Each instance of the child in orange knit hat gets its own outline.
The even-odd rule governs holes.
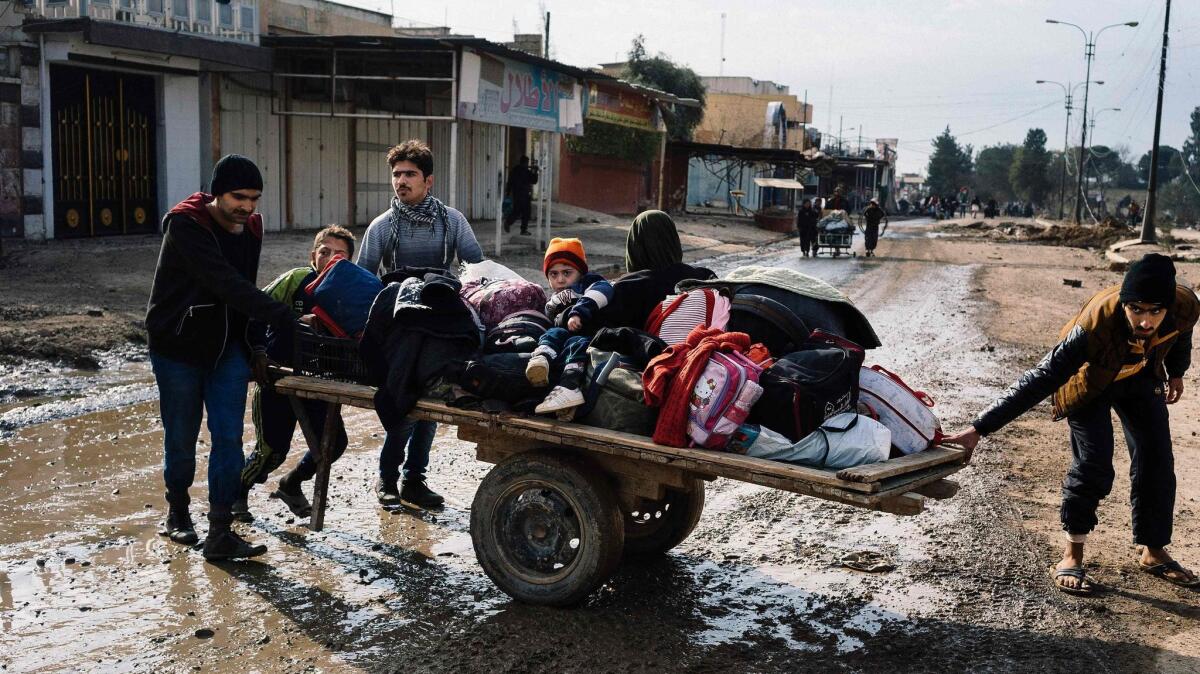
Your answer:
[[[555,413],[561,418],[571,419],[576,408],[584,403],[582,389],[587,347],[596,329],[596,314],[608,304],[612,297],[612,286],[605,278],[588,271],[586,255],[582,242],[577,238],[553,238],[546,252],[543,267],[553,294],[546,306],[546,314],[555,325],[541,337],[526,369],[527,379],[536,386],[543,386],[549,383],[552,366],[562,368],[558,383],[535,410],[538,414]]]

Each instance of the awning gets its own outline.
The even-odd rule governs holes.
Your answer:
[[[780,189],[801,190],[805,190],[805,184],[793,179],[771,178],[754,178],[755,184],[759,187],[763,187]]]

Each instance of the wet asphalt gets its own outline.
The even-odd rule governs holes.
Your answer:
[[[995,497],[1004,478],[986,458],[958,474],[962,492],[911,519],[867,511],[727,480],[709,483],[705,514],[692,536],[662,560],[624,564],[612,580],[576,609],[550,609],[517,604],[495,588],[476,563],[468,532],[470,499],[489,466],[474,459],[473,445],[457,440],[452,428],[440,427],[429,472],[431,486],[447,495],[447,507],[438,513],[380,509],[370,488],[382,434],[371,411],[346,410],[350,449],[335,467],[325,532],[312,533],[260,488],[249,500],[258,519],[242,531],[270,547],[267,556],[242,564],[205,564],[198,552],[168,542],[154,533],[162,514],[161,433],[152,381],[146,364],[127,352],[91,375],[39,364],[6,370],[0,402],[0,663],[9,671],[929,671],[1133,671],[1170,655],[1120,640],[1120,634],[1077,630],[1080,607],[1050,593],[1033,542],[1021,531],[1019,509]],[[923,222],[893,224],[877,258],[803,259],[792,242],[703,262],[721,272],[746,263],[789,266],[826,280],[848,293],[871,320],[885,345],[867,355],[933,395],[947,427],[957,425],[992,396],[996,359],[981,360],[973,268],[886,257],[889,240],[924,237]],[[880,552],[897,566],[889,573],[867,575],[840,567],[841,556],[860,549]],[[202,511],[204,462],[200,460],[193,500]],[[246,452],[253,446],[252,426],[247,425]]]

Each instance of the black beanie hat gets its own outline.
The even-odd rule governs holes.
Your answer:
[[[1145,302],[1169,307],[1174,302],[1176,293],[1176,272],[1173,262],[1169,257],[1151,252],[1130,266],[1124,278],[1121,288],[1119,298],[1121,302]]]
[[[214,196],[241,189],[263,190],[263,181],[260,171],[253,161],[243,156],[235,154],[230,154],[221,158],[214,166],[210,183],[210,191]]]

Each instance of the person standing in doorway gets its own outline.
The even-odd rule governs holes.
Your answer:
[[[509,231],[513,222],[519,218],[521,222],[520,234],[529,236],[528,223],[531,217],[532,201],[532,188],[539,180],[539,170],[537,166],[530,166],[529,157],[522,155],[519,160],[517,165],[511,169],[505,192],[512,200],[512,209],[504,221],[504,227],[505,233]]]
[[[383,275],[402,267],[422,267],[448,270],[456,258],[469,264],[483,261],[482,250],[467,219],[460,211],[446,205],[430,193],[434,183],[433,152],[423,141],[413,139],[391,148],[385,157],[390,167],[394,195],[389,209],[377,217],[366,230],[356,263],[370,272]],[[404,424],[389,429],[381,451],[376,494],[382,505],[406,504],[412,507],[426,509],[440,506],[445,499],[427,486],[425,473],[436,428],[436,422],[407,419]],[[402,489],[397,488],[402,461],[404,478]]]
[[[145,320],[151,362],[157,386],[164,437],[164,476],[169,514],[160,533],[179,543],[192,546],[198,539],[190,514],[190,488],[194,480],[197,441],[204,412],[212,440],[208,463],[209,527],[202,550],[206,561],[253,557],[264,553],[267,546],[250,544],[232,529],[232,507],[240,492],[240,475],[243,469],[242,436],[248,383],[251,377],[250,353],[264,343],[250,333],[269,324],[280,330],[293,330],[296,319],[290,307],[256,288],[256,279],[263,236],[262,217],[255,212],[264,187],[261,174],[251,159],[231,154],[215,163],[209,193],[196,193],[176,205],[163,219],[163,238]]]

